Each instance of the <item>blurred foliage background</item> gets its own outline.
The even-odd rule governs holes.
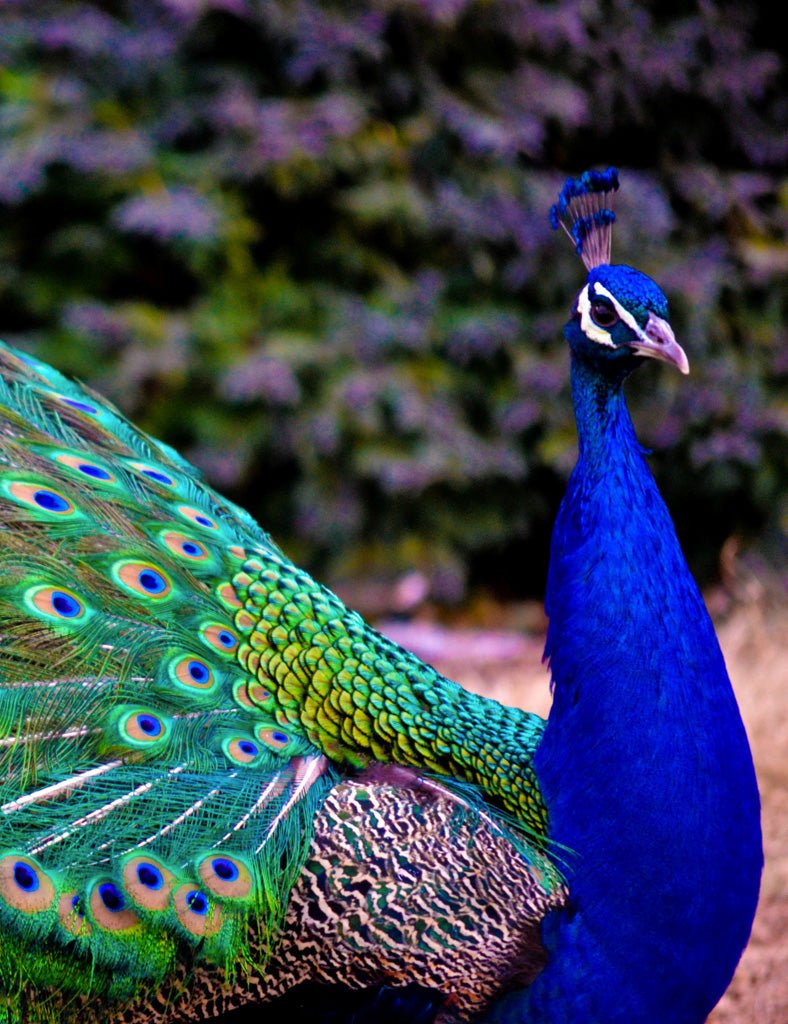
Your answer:
[[[0,335],[102,390],[145,429],[179,447],[219,489],[248,508],[293,557],[337,583],[369,572],[393,576],[417,567],[437,600],[458,600],[473,586],[514,597],[538,594],[543,584],[549,530],[575,451],[562,324],[584,273],[565,238],[551,233],[546,213],[567,174],[616,163],[622,175],[613,257],[653,274],[670,297],[673,324],[694,365],[689,380],[651,366],[633,381],[635,419],[694,566],[704,582],[713,577],[724,540],[768,536],[787,474],[778,390],[785,377],[786,97],[771,5],[730,2],[471,0],[133,0],[103,3],[8,0],[0,6]]]

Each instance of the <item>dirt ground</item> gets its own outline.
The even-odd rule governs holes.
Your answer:
[[[755,598],[731,611],[726,600],[709,601],[724,613],[717,618],[717,629],[752,746],[761,791],[765,862],[760,901],[750,943],[729,989],[709,1019],[709,1024],[786,1024],[788,1020],[788,609],[778,601],[757,594]],[[470,689],[546,716],[549,706],[548,682],[541,660],[540,612],[536,606],[525,606],[510,610],[502,617],[507,629],[500,630],[501,615],[492,608],[487,616],[477,608],[472,615],[473,628],[443,628],[432,623],[386,624],[384,631]],[[490,619],[491,629],[478,628],[479,617]]]

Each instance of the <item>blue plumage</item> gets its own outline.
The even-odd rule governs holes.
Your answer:
[[[624,380],[646,355],[686,368],[686,359],[666,324],[667,301],[655,283],[630,267],[605,265],[592,268],[565,333],[571,352],[571,375],[580,454],[554,528],[546,603],[550,621],[547,648],[555,699],[534,763],[549,815],[551,837],[573,851],[566,868],[570,897],[566,906],[549,913],[542,926],[550,963],[527,992],[507,998],[490,1016],[491,1021],[701,1024],[726,989],[748,937],[756,906],[762,862],[758,792],[748,743],[711,621],[686,564],[670,518],[635,437],[622,390]]]

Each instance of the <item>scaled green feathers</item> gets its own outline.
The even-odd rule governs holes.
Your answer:
[[[19,1020],[18,999],[38,986],[127,998],[142,984],[160,983],[188,953],[231,973],[270,954],[309,846],[314,816],[343,773],[375,761],[394,762],[470,784],[520,824],[538,847],[546,817],[529,763],[544,728],[541,720],[470,695],[373,630],[291,563],[244,512],[219,498],[177,454],[136,431],[110,406],[37,361],[3,346],[0,352],[0,1010]],[[258,940],[249,946],[249,923]]]

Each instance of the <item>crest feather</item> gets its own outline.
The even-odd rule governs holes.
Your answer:
[[[575,250],[588,270],[597,266],[610,263],[612,239],[612,226],[615,220],[615,213],[612,208],[613,193],[619,189],[618,171],[611,166],[605,172],[587,171],[576,178],[568,178],[559,194],[558,202],[550,208],[550,221],[554,230],[562,227],[575,246]]]

